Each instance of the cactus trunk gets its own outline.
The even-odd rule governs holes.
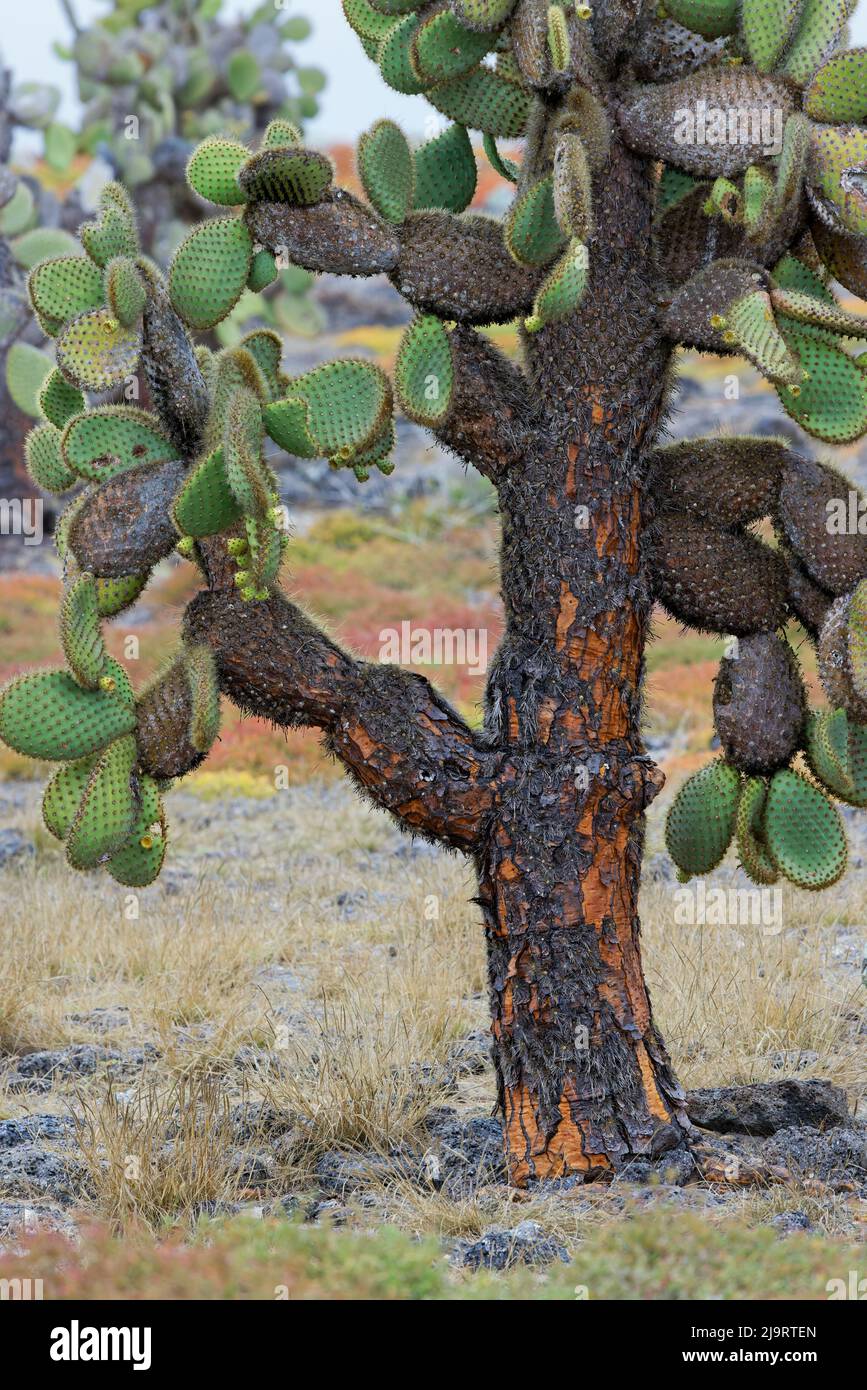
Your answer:
[[[688,1130],[683,1097],[654,1024],[641,964],[637,905],[643,838],[643,812],[662,784],[662,775],[643,751],[640,726],[644,652],[651,602],[642,560],[642,482],[663,406],[669,349],[654,327],[650,289],[648,195],[642,174],[624,151],[615,151],[596,203],[602,235],[583,308],[566,326],[554,324],[528,339],[528,352],[549,417],[548,446],[502,480],[498,490],[503,523],[502,585],[508,626],[488,688],[488,732],[509,751],[515,774],[479,857],[481,897],[488,935],[494,1045],[512,1180],[516,1182],[580,1172],[591,1177],[619,1169],[635,1154],[658,1154],[683,1142]]]

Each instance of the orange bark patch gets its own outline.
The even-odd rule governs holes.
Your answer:
[[[563,651],[567,644],[569,631],[577,615],[578,599],[565,582],[561,582],[560,601],[556,629],[556,647],[558,651]]]
[[[507,1098],[507,1121],[506,1132],[512,1184],[522,1188],[532,1176],[536,1180],[556,1179],[568,1173],[610,1170],[612,1165],[606,1155],[585,1152],[585,1135],[573,1116],[574,1089],[569,1082],[559,1103],[560,1121],[550,1140],[539,1127],[534,1096],[527,1088],[519,1087],[510,1091]]]

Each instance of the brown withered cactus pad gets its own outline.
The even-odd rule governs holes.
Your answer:
[[[732,652],[721,661],[715,685],[713,704],[715,726],[728,761],[743,772],[753,775],[771,773],[787,765],[799,745],[806,712],[806,697],[795,659],[787,643],[771,632],[739,639]]]
[[[647,486],[659,508],[671,508],[709,519],[722,526],[746,525],[770,515],[776,508],[783,471],[791,452],[782,441],[773,438],[745,437],[734,439],[721,437],[696,440],[684,440],[656,451]]]
[[[847,526],[851,493],[864,516],[867,502],[851,482],[835,470],[811,460],[792,458],[786,467],[780,492],[779,521],[785,537],[814,580],[832,595],[848,593],[867,573],[867,536],[851,528],[841,531],[831,529],[835,513],[829,506],[842,508],[843,524]]]
[[[146,571],[172,551],[179,538],[171,518],[170,507],[185,475],[186,465],[182,459],[162,463],[141,465],[119,474],[100,486],[84,502],[76,514],[69,532],[69,545],[81,569],[103,578],[120,578]]]
[[[774,630],[786,621],[788,611],[786,566],[781,556],[748,532],[720,527],[686,513],[672,510],[661,513],[648,538],[648,558],[653,594],[674,618],[698,629],[741,636]]]

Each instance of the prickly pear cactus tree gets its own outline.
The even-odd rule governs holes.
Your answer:
[[[129,205],[119,187],[106,190],[100,220],[81,229],[87,258],[46,260],[29,278],[34,307],[57,340],[57,370],[43,390],[44,423],[30,436],[29,464],[40,484],[61,491],[85,480],[59,531],[68,579],[61,626],[69,670],[19,677],[0,698],[0,735],[17,750],[61,764],[46,794],[46,818],[77,868],[102,864],[123,883],[146,884],[158,871],[166,843],[161,799],[170,783],[200,762],[217,732],[218,694],[280,726],[315,726],[361,790],[413,832],[462,852],[475,864],[489,950],[494,1049],[512,1180],[608,1176],[633,1158],[695,1145],[683,1097],[652,1015],[640,959],[637,903],[645,812],[664,781],[641,742],[643,655],[655,599],[687,625],[737,637],[713,696],[723,755],[680,790],[669,819],[668,842],[683,876],[711,871],[733,840],[750,876],[821,889],[843,873],[847,853],[836,801],[867,805],[867,536],[828,527],[827,501],[850,494],[846,480],[770,438],[725,438],[659,443],[677,345],[748,357],[774,386],[784,409],[815,439],[844,444],[867,431],[867,371],[850,346],[864,331],[828,288],[831,274],[855,294],[867,295],[864,52],[837,52],[848,7],[834,0],[669,0],[669,16],[629,0],[550,6],[546,0],[345,0],[345,15],[390,86],[424,95],[446,119],[441,134],[414,150],[396,124],[380,120],[358,145],[363,201],[333,186],[331,165],[281,121],[267,128],[258,151],[217,135],[198,146],[187,168],[191,186],[216,209],[179,246],[165,280],[138,252]],[[493,482],[499,499],[506,632],[489,680],[484,727],[474,732],[424,679],[344,653],[280,591],[281,533],[264,437],[295,458],[322,456],[364,479],[372,467],[391,470],[394,395],[402,411]],[[387,276],[417,312],[398,352],[393,384],[369,361],[334,361],[287,380],[277,339],[263,331],[214,356],[190,341],[228,315],[247,282],[272,276],[277,248],[311,271]],[[154,565],[175,548],[201,571],[202,588],[185,613],[180,654],[150,688],[138,693],[104,651],[100,624],[135,598]],[[482,132],[487,157],[516,190],[504,224],[468,212],[477,172],[467,128]],[[810,713],[785,625],[796,616],[816,641],[831,708]],[[141,370],[152,407],[86,407],[84,397]],[[524,367],[505,361],[480,327],[519,320]],[[739,138],[708,138],[708,107],[734,117]],[[780,542],[772,548],[752,528],[772,517]],[[497,142],[521,139],[524,154],[513,164]]]

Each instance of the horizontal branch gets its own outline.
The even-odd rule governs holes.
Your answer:
[[[535,416],[526,378],[521,370],[504,356],[487,337],[461,324],[453,332],[450,339],[455,373],[454,397],[447,420],[433,432],[439,442],[495,482],[514,464],[520,464],[534,445]]]
[[[507,251],[500,222],[477,214],[456,215],[434,210],[411,214],[400,230],[401,246],[399,262],[389,278],[409,304],[440,317],[470,324],[507,323],[531,310],[541,276],[538,270],[518,264]]]
[[[393,814],[403,827],[469,852],[482,837],[496,799],[499,756],[479,743],[467,725],[424,679],[394,667],[358,662],[338,647],[297,608],[279,594],[259,603],[247,603],[230,589],[211,589],[200,594],[187,609],[184,634],[188,640],[208,643],[215,655],[222,689],[241,710],[285,727],[317,727],[326,733],[326,745],[376,803]]]
[[[769,132],[782,132],[786,121],[796,108],[794,93],[784,81],[772,76],[764,76],[747,66],[706,67],[670,83],[637,85],[626,93],[617,113],[621,132],[626,144],[637,153],[665,162],[694,175],[708,178],[731,176],[768,157]]]
[[[364,277],[392,271],[397,266],[400,248],[397,230],[385,222],[368,206],[344,190],[335,190],[314,206],[300,207],[285,203],[259,203],[251,205],[247,213],[247,222],[254,240],[275,254],[282,253],[287,260],[312,272]]]

